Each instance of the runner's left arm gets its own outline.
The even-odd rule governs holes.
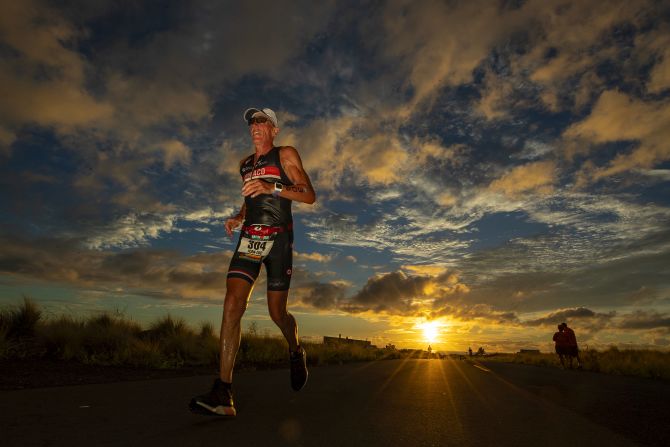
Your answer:
[[[295,201],[311,204],[315,203],[316,197],[315,192],[308,176],[303,167],[302,162],[297,150],[293,147],[289,146],[285,146],[280,151],[280,159],[283,168],[293,185],[285,185],[282,192],[280,193],[280,197]]]

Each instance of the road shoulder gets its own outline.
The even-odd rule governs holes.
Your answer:
[[[528,365],[496,362],[480,362],[501,380],[576,412],[597,423],[638,442],[648,445],[670,445],[670,426],[667,422],[670,418],[670,383],[665,381],[632,377],[611,375],[574,370],[565,370]]]

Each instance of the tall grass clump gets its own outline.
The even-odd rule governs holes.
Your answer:
[[[30,337],[34,336],[36,327],[43,314],[34,301],[24,295],[23,303],[15,308],[8,309],[2,312],[2,326],[6,328],[6,334],[8,338]]]
[[[24,296],[23,301],[20,305],[0,310],[0,358],[19,357],[30,355],[34,344],[32,342],[36,332],[36,328],[42,316],[42,312],[34,302],[29,298]]]
[[[23,304],[15,308],[0,309],[0,359],[37,358],[72,361],[97,365],[120,365],[155,368],[176,368],[184,366],[213,366],[218,364],[218,340],[211,325],[203,325],[198,334],[188,326],[183,319],[176,319],[169,315],[158,319],[145,330],[137,323],[118,313],[104,313],[84,318],[79,318],[63,315],[46,319],[41,318],[42,312],[32,300],[25,298]]]
[[[3,309],[4,310],[0,310],[0,359],[6,358],[10,356],[10,341],[8,337],[9,327],[9,322],[10,320],[8,311]]]
[[[78,319],[67,316],[62,316],[49,321],[40,328],[40,341],[44,348],[46,357],[59,360],[71,360],[88,364],[107,365],[159,366],[159,362],[152,353],[151,346],[147,346],[138,338],[141,331],[140,325],[121,316],[104,313],[87,319]]]
[[[190,328],[182,318],[174,318],[169,314],[150,325],[150,329],[143,334],[143,338],[157,344],[166,362],[165,367],[179,367],[187,365],[196,366],[212,366],[218,364],[218,340],[215,336],[213,328],[209,323],[202,323],[199,333]]]

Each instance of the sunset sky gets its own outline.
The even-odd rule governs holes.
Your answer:
[[[38,301],[47,316],[118,311],[143,324],[168,313],[196,325],[205,320],[219,326],[228,265],[236,239],[227,238],[222,223],[242,206],[238,161],[254,151],[241,113],[248,107],[272,107],[277,113],[281,130],[275,143],[296,146],[316,189],[315,205],[294,205],[295,239],[294,272],[289,304],[306,339],[318,340],[324,335],[369,339],[376,344],[426,348],[425,325],[436,327],[433,349],[460,351],[481,346],[491,351],[538,347],[549,351],[556,324],[567,320],[582,345],[670,348],[670,2],[658,1],[269,1],[0,1],[0,306],[15,305],[26,295]],[[266,313],[265,276],[262,272],[243,322],[279,334]]]

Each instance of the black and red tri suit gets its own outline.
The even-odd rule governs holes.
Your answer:
[[[246,214],[239,240],[228,270],[227,278],[241,278],[253,284],[259,275],[261,264],[265,264],[267,275],[267,290],[280,291],[289,290],[292,269],[293,225],[291,209],[291,200],[268,194],[261,194],[253,198],[245,196]],[[273,147],[269,152],[260,156],[254,164],[254,154],[247,157],[240,166],[240,173],[244,182],[256,179],[271,183],[277,182],[287,186],[293,184],[282,168],[279,157],[280,147]]]

